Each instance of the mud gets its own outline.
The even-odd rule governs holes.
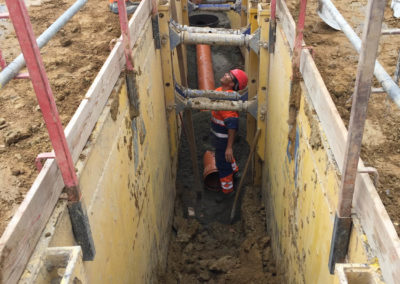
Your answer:
[[[261,202],[261,193],[259,188],[250,186],[243,187],[233,224],[230,221],[230,217],[234,196],[227,197],[221,193],[204,190],[199,201],[192,186],[194,182],[187,140],[183,137],[181,141],[179,156],[179,165],[176,188],[177,192],[175,203],[173,225],[169,247],[166,272],[160,275],[158,283],[282,283],[282,276],[278,275],[271,249],[271,241],[266,232],[266,214],[265,209]],[[193,116],[198,152],[197,159],[202,162],[202,156],[206,150],[212,149],[209,132],[210,118],[210,112],[197,112]],[[242,171],[249,152],[249,148],[245,139],[245,120],[243,115],[240,119],[240,130],[234,144],[234,152],[240,171]],[[188,207],[194,207],[195,217],[188,217]],[[203,172],[203,165],[199,163],[199,168]]]
[[[377,168],[379,175],[377,190],[386,208],[398,234],[400,234],[400,132],[399,128],[400,118],[400,109],[384,94],[372,94],[369,103],[361,153],[361,157],[366,165]],[[306,45],[312,47],[315,62],[346,126],[349,122],[351,107],[351,102],[350,98],[353,93],[358,61],[358,55],[342,32],[333,30],[322,21],[316,13],[318,2],[314,0],[307,2],[307,6],[304,39]],[[361,37],[367,1],[335,0],[334,4],[361,39]],[[400,36],[381,35],[378,53],[378,59],[390,76],[393,76],[400,46]],[[385,9],[383,29],[400,28],[400,20],[393,17],[393,12],[390,7],[390,1],[388,1]],[[287,0],[287,4],[296,22],[297,21],[299,1]],[[374,78],[375,87],[380,87]]]

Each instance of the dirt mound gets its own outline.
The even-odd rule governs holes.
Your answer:
[[[89,0],[86,4],[41,51],[45,67],[56,101],[61,120],[65,127],[81,102],[85,94],[110,52],[109,42],[120,35],[119,21],[118,16],[108,12],[107,1],[102,2]],[[30,80],[13,80],[0,91],[0,214],[0,235],[2,234],[8,222],[23,199],[38,173],[35,167],[35,158],[39,153],[51,151],[52,147],[49,141],[47,131]],[[39,6],[29,7],[29,13],[34,30],[37,37],[76,1],[72,0],[43,0]],[[8,19],[0,20],[0,33],[1,49],[8,64],[20,53],[19,45],[11,24]],[[4,11],[4,1],[0,0],[0,5]]]
[[[202,224],[196,219],[183,218],[185,207],[177,200],[170,244],[168,254],[168,265],[166,273],[160,276],[159,283],[200,283],[204,282],[213,283],[282,283],[282,277],[278,276],[271,248],[270,237],[266,235],[265,220],[265,210],[260,201],[260,188],[247,187],[242,201],[242,220],[232,225],[215,222],[207,224]],[[178,186],[177,190],[181,192],[184,188]]]

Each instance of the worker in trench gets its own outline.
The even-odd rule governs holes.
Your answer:
[[[126,10],[128,15],[129,15],[133,14],[136,10],[140,3],[140,0],[139,2],[135,2],[128,0],[126,0]],[[118,14],[118,1],[116,0],[109,0],[109,7],[110,11],[116,14]]]
[[[233,192],[234,188],[233,183],[234,175],[238,174],[238,167],[233,154],[233,147],[235,136],[239,126],[239,113],[235,111],[212,111],[211,116],[211,133],[213,137],[213,142],[215,150],[215,156],[217,169],[218,169],[222,192],[228,195]],[[217,88],[216,91],[221,91],[230,92],[242,90],[247,86],[248,78],[245,72],[239,69],[233,69],[228,72],[220,79],[221,87]]]

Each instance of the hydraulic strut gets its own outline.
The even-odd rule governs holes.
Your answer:
[[[171,27],[173,27],[176,32],[179,32],[186,31],[190,33],[204,33],[209,34],[207,33],[220,34],[234,34],[238,35],[245,34],[248,29],[247,27],[240,29],[232,29],[220,28],[202,27],[192,26],[182,25],[172,20],[171,19],[170,26]]]
[[[238,46],[244,46],[253,50],[257,54],[259,53],[260,35],[260,30],[258,29],[252,34],[245,34],[241,33],[237,30],[222,29],[202,28],[198,27],[192,28],[185,26],[177,26],[173,22],[170,25],[170,46],[171,50],[180,44],[202,44],[215,45]]]
[[[185,88],[175,83],[175,89],[176,113],[188,108],[203,110],[224,110],[241,111],[245,111],[251,114],[252,116],[257,117],[257,97],[250,101],[244,101],[243,99],[246,95],[242,95],[237,92],[230,92],[207,90],[200,90]]]

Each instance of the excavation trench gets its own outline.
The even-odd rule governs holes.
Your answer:
[[[249,181],[243,189],[234,222],[230,224],[230,217],[234,196],[226,197],[221,192],[215,192],[204,189],[200,200],[196,200],[196,194],[193,187],[194,181],[187,138],[183,135],[180,143],[174,212],[174,217],[168,252],[167,269],[160,277],[160,283],[199,283],[203,282],[216,283],[244,283],[248,282],[257,283],[280,283],[280,277],[276,267],[271,248],[271,240],[266,231],[266,215],[265,208],[261,201],[261,192],[259,188],[253,187]],[[239,48],[228,48],[212,46],[212,54],[215,88],[220,85],[219,80],[224,73],[233,68],[243,68],[243,60]],[[207,150],[213,150],[210,134],[210,119],[211,113],[207,111],[193,112],[193,120],[197,146],[197,158],[200,171],[204,173],[203,156]],[[234,145],[234,154],[241,173],[244,168],[249,152],[249,146],[246,141],[246,115],[241,113],[239,130]],[[197,89],[196,46],[188,46],[189,86]],[[219,19],[219,26],[226,27],[230,24],[225,15],[215,13]],[[188,216],[188,207],[194,207],[195,216]],[[239,180],[235,184],[236,188]]]

